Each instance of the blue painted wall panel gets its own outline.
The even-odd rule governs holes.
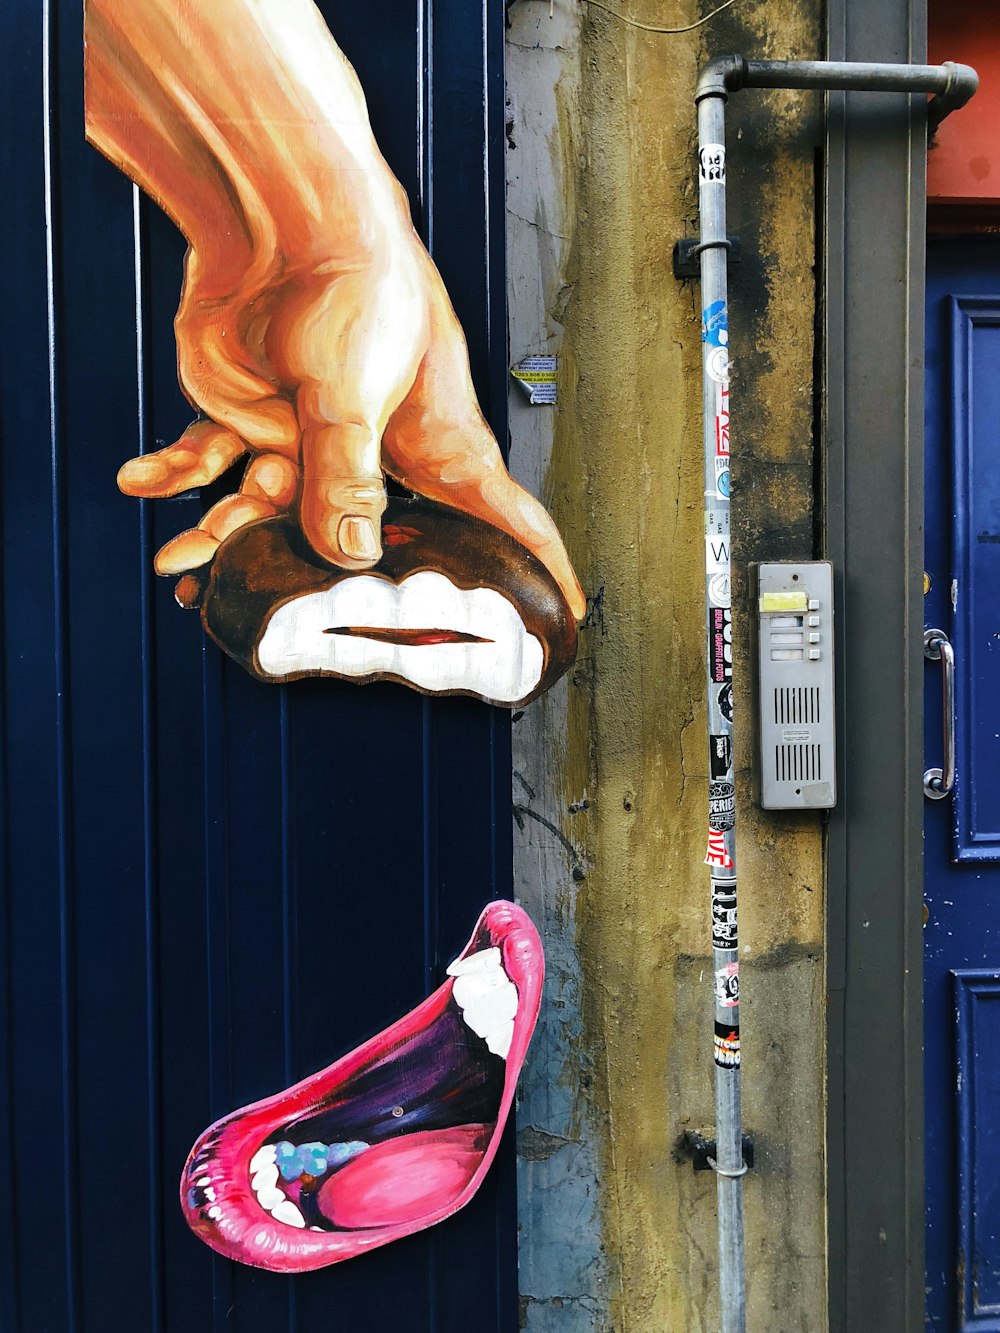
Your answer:
[[[486,1333],[517,1327],[512,1138],[475,1201],[444,1225],[344,1265],[292,1280],[220,1260],[188,1233],[175,1199],[179,1172],[192,1141],[213,1118],[318,1069],[422,1000],[465,939],[484,901],[511,892],[509,719],[471,700],[425,700],[398,687],[306,682],[282,689],[259,686],[218,652],[150,568],[154,550],[197,519],[212,494],[145,505],[118,495],[113,476],[123,459],[176,437],[193,415],[177,387],[173,330],[184,246],[171,224],[83,141],[81,6],[16,0],[5,11],[10,57],[1,89],[0,183],[7,201],[0,328],[0,580],[0,833],[3,837],[0,906],[0,1330],[4,1333],[80,1333],[122,1326],[159,1333],[393,1329],[399,1333],[449,1333],[474,1321]],[[449,0],[336,2],[321,7],[366,87],[374,129],[460,305],[483,409],[505,439],[502,9]]]

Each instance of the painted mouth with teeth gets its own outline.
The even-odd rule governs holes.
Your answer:
[[[311,676],[332,676],[358,683],[381,679],[400,681],[428,694],[467,694],[507,707],[525,704],[551,685],[574,661],[578,630],[563,594],[545,566],[517,541],[491,524],[427,500],[392,498],[382,519],[383,554],[375,568],[358,573],[323,564],[293,521],[272,518],[239,529],[221,545],[210,567],[182,579],[176,594],[184,606],[200,606],[205,631],[228,653],[260,680],[271,683]]]
[[[346,1259],[442,1221],[472,1199],[495,1155],[539,1009],[544,965],[540,939],[528,916],[514,904],[497,900],[486,907],[465,950],[447,969],[449,979],[415,1010],[326,1069],[287,1090],[231,1114],[208,1129],[193,1147],[181,1179],[181,1202],[188,1224],[210,1247],[235,1260],[280,1272],[308,1271]]]

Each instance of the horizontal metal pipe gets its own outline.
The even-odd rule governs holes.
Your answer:
[[[716,57],[704,67],[699,78],[695,96],[696,102],[707,96],[725,96],[744,88],[812,88],[828,90],[889,91],[937,94],[929,104],[929,118],[932,129],[950,112],[965,104],[979,88],[978,74],[970,66],[949,62],[938,65],[918,65],[867,62],[781,61],[748,60],[739,55]]]
[[[969,67],[952,64],[928,65],[856,62],[808,61],[769,61],[747,60],[744,87],[819,88],[900,91],[944,92],[950,90],[962,76],[962,71],[971,76],[970,97],[978,86],[978,76]]]

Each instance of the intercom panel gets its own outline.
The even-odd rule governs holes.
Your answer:
[[[758,694],[756,738],[756,785],[761,806],[766,809],[830,808],[836,804],[833,567],[828,561],[764,563],[756,565]]]

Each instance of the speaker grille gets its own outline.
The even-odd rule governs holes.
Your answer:
[[[820,691],[818,687],[776,687],[773,692],[774,696],[774,721],[776,725],[815,724],[821,723],[820,710]]]
[[[812,782],[819,782],[823,780],[822,769],[822,748],[819,744],[797,743],[775,746],[775,777],[777,781]]]

